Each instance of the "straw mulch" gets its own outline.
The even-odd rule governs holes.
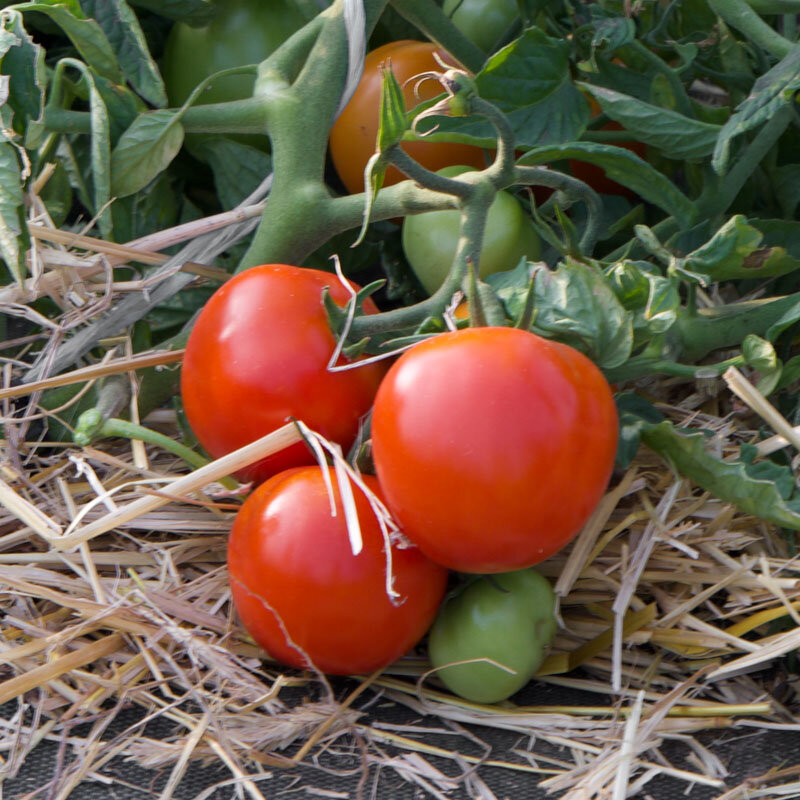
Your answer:
[[[130,259],[153,264],[158,257],[56,231],[40,219],[33,252],[34,273],[24,290],[5,288],[0,310],[29,318],[43,331],[2,344],[2,412],[5,433],[0,446],[0,702],[16,710],[0,722],[0,775],[12,779],[38,742],[55,740],[72,753],[34,795],[62,799],[83,781],[99,780],[112,758],[126,757],[169,774],[161,798],[168,798],[198,758],[225,766],[236,784],[249,798],[265,798],[261,779],[269,772],[315,763],[320,753],[359,752],[363,771],[376,764],[417,785],[425,795],[495,797],[482,775],[487,765],[512,771],[567,799],[639,796],[648,782],[659,775],[686,786],[709,786],[726,799],[800,793],[800,764],[731,786],[724,763],[695,736],[709,729],[797,729],[797,677],[785,665],[800,643],[800,593],[792,550],[780,531],[700,491],[643,448],[627,472],[616,476],[594,516],[570,548],[540,566],[560,596],[560,629],[539,681],[596,694],[595,706],[477,706],[443,692],[419,652],[381,673],[357,679],[349,694],[335,693],[320,676],[283,670],[255,647],[232,614],[225,564],[226,535],[240,500],[217,481],[232,470],[298,437],[291,426],[245,450],[193,472],[171,454],[139,442],[103,441],[86,448],[48,440],[36,421],[45,413],[36,403],[42,389],[116,373],[130,376],[136,398],[135,368],[161,359],[132,353],[126,336],[102,342],[107,356],[73,373],[21,387],[18,380],[36,355],[129,292],[151,288],[139,281],[115,286],[110,266]],[[713,444],[723,456],[735,456],[742,442],[758,442],[765,424],[721,379],[693,382],[671,379],[639,385],[671,420],[714,431]],[[403,706],[429,726],[387,724],[364,710],[378,703]],[[514,752],[475,752],[474,743],[491,728],[516,734]],[[141,708],[143,721],[114,736],[108,734],[123,706]],[[174,412],[161,409],[143,423],[178,438]],[[169,720],[177,733],[159,741],[145,734],[144,720]],[[44,319],[31,302],[46,294],[64,311],[61,317]],[[667,760],[662,745],[681,742],[690,756],[679,766]],[[199,282],[220,277],[213,268],[190,265]],[[774,437],[759,445],[765,453],[788,445]],[[163,359],[164,369],[174,369],[179,353]],[[89,722],[81,736],[72,733],[78,721]],[[176,241],[165,231],[162,247]],[[183,239],[203,229],[180,232]]]

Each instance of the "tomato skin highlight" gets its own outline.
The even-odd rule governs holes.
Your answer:
[[[390,60],[395,76],[401,85],[408,79],[423,72],[442,69],[432,55],[437,52],[446,64],[457,64],[451,56],[432,43],[407,40],[388,43],[367,54],[362,78],[353,96],[331,128],[329,144],[331,156],[338,175],[349,193],[354,194],[364,191],[364,170],[369,159],[376,150],[382,77],[379,68],[384,61]],[[403,150],[429,170],[435,171],[447,166],[463,164],[479,169],[487,165],[481,148],[461,144],[441,142],[406,142],[401,145]],[[403,92],[407,108],[411,109],[423,101],[445,93],[440,84],[433,80],[428,80],[419,86],[419,97],[415,97],[413,83],[405,86]],[[386,172],[384,185],[391,185],[405,179],[404,175],[391,166]]]
[[[547,579],[530,569],[477,578],[444,602],[431,629],[428,641],[429,656],[432,666],[437,668],[436,676],[454,693],[472,702],[495,703],[506,699],[526,685],[541,665],[556,631],[555,596]],[[516,675],[488,662],[473,659],[489,659],[515,671]],[[468,659],[471,663],[455,664]]]
[[[368,411],[387,366],[380,363],[340,372],[329,372],[326,367],[336,345],[321,301],[322,289],[328,286],[333,300],[343,306],[350,297],[335,275],[323,271],[278,264],[256,266],[228,280],[209,300],[195,322],[187,344],[181,375],[181,392],[188,421],[199,442],[216,459],[269,433],[294,417],[346,449],[354,441],[361,417]],[[245,480],[260,481],[289,467],[316,463],[312,452],[301,442],[246,468],[239,475]],[[369,314],[378,310],[369,300],[364,306]]]
[[[372,444],[375,467],[390,509],[408,537],[435,561],[461,572],[493,573],[522,569],[544,560],[566,545],[584,524],[602,496],[612,471],[617,441],[617,413],[610,389],[600,370],[577,350],[516,328],[469,328],[437,335],[404,353],[388,372],[376,396],[372,419]]]
[[[422,638],[435,616],[444,593],[448,572],[425,557],[416,547],[392,547],[393,588],[402,595],[397,606],[390,601],[385,588],[386,561],[383,536],[367,499],[359,487],[352,487],[363,539],[363,551],[353,557],[335,474],[330,469],[338,515],[333,518],[321,468],[314,466],[287,470],[264,483],[247,499],[235,520],[228,544],[228,560],[234,604],[245,628],[272,657],[292,667],[305,668],[312,666],[331,674],[362,674],[384,667],[406,653]],[[363,476],[366,483],[380,498],[380,488],[375,477]]]

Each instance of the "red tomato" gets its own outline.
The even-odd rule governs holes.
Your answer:
[[[366,56],[363,76],[355,93],[334,124],[330,133],[330,150],[335,169],[350,194],[362,192],[364,188],[364,168],[376,149],[382,77],[379,65],[390,59],[395,76],[401,85],[408,79],[423,72],[442,69],[433,58],[435,51],[448,64],[457,64],[453,57],[431,43],[403,40],[383,45]],[[444,167],[461,164],[481,169],[487,165],[481,149],[467,145],[439,142],[413,142],[403,144],[402,149],[429,170],[436,171]],[[403,91],[407,108],[411,109],[423,101],[444,93],[437,81],[429,80],[420,86],[419,97],[415,97],[413,83],[404,87]],[[384,185],[390,185],[405,179],[404,175],[393,167],[386,172]]]
[[[585,182],[597,192],[603,194],[626,196],[630,199],[636,197],[634,192],[607,177],[604,170],[597,165],[575,159],[569,159],[569,165],[573,176]],[[646,155],[646,144],[636,141],[628,142],[614,142],[615,145],[629,150],[644,159]],[[602,126],[602,130],[617,131],[625,129],[619,122],[611,121]],[[597,101],[592,98],[588,98],[591,106],[592,117],[598,116],[602,110]]]
[[[283,425],[292,416],[347,449],[355,439],[361,417],[368,411],[386,367],[379,363],[341,372],[330,372],[326,367],[336,345],[321,300],[322,289],[327,285],[334,300],[342,306],[350,296],[335,275],[322,271],[277,264],[256,266],[230,279],[210,298],[194,325],[188,341],[181,374],[181,391],[188,420],[201,445],[216,458],[247,444]],[[313,455],[302,442],[269,457],[243,471],[241,478],[258,482],[288,467],[316,463]],[[364,306],[369,314],[378,310],[369,300]]]
[[[433,560],[458,571],[486,573],[519,570],[546,559],[568,543],[586,521],[603,494],[612,471],[617,441],[617,414],[609,386],[599,369],[579,351],[519,329],[492,327],[452,331],[424,341],[402,355],[387,374],[376,396],[372,419],[372,446],[376,470],[390,509],[408,537]]]
[[[392,545],[392,573],[399,600],[394,604],[387,595],[385,580],[387,565],[381,529],[364,493],[353,487],[364,547],[356,557],[352,553],[335,473],[330,469],[338,513],[333,518],[322,470],[318,466],[290,469],[265,482],[249,497],[237,515],[228,544],[228,561],[233,599],[244,627],[272,657],[290,666],[305,668],[313,665],[325,672],[336,674],[367,673],[390,664],[415,645],[431,625],[443,597],[448,572],[425,557],[416,547]],[[380,497],[380,489],[375,478],[363,477],[369,488]]]

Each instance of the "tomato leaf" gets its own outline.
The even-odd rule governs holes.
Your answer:
[[[566,144],[537,147],[524,154],[517,162],[522,165],[546,164],[560,159],[575,159],[589,162],[603,168],[609,178],[629,188],[646,200],[660,207],[676,218],[682,226],[689,226],[698,213],[694,203],[678,190],[672,182],[635,154],[623,148],[586,142],[571,142]]]
[[[557,270],[539,269],[533,273],[533,308],[531,330],[540,335],[569,345],[583,352],[602,368],[611,368],[623,364],[630,356],[633,343],[632,314],[623,307],[599,270],[573,258],[567,257]],[[528,286],[521,284],[524,264],[520,264],[514,271],[487,276],[487,283],[493,286],[505,304],[511,319],[517,319],[525,313],[526,303],[530,302]]]
[[[783,527],[800,530],[800,498],[785,496],[789,486],[789,479],[776,481],[776,472],[780,467],[765,461],[753,463],[753,451],[743,449],[741,461],[724,461],[712,455],[705,446],[709,438],[703,432],[680,429],[667,420],[656,423],[647,420],[625,409],[621,414],[622,424],[631,429],[637,429],[642,441],[661,456],[680,474],[688,478],[724,502],[732,503],[743,511]],[[790,486],[794,489],[793,478]]]
[[[179,22],[185,22],[194,27],[200,27],[208,24],[214,17],[216,10],[213,2],[209,0],[130,0],[130,4],[139,7],[152,11],[160,15]]]
[[[756,80],[749,94],[722,128],[713,154],[712,165],[717,174],[724,174],[729,160],[731,143],[734,138],[761,125],[770,119],[781,109],[793,102],[794,95],[800,87],[800,47],[796,47],[774,67]]]
[[[93,19],[87,19],[81,8],[78,0],[40,0],[40,2],[23,3],[15,7],[20,11],[25,12],[35,11],[44,14],[60,27],[69,38],[83,59],[99,73],[117,83],[122,83],[122,77],[116,55],[112,46],[99,24]]]
[[[80,0],[81,7],[85,14],[96,21],[105,34],[117,56],[118,62],[127,80],[144,99],[155,106],[162,107],[167,104],[166,92],[159,70],[150,54],[142,29],[136,16],[124,0]]]
[[[603,48],[605,52],[613,51],[620,47],[630,43],[635,39],[636,27],[633,19],[609,12],[597,5],[591,5],[590,10],[592,20],[591,24],[594,30],[591,42],[592,48]]]
[[[532,26],[523,35],[491,57],[475,79],[480,97],[494,104],[506,115],[514,133],[517,145],[523,147],[564,142],[579,137],[589,120],[589,107],[587,101],[575,87],[571,79],[569,65],[569,43],[563,40],[551,38],[538,28]],[[441,131],[461,134],[460,140],[491,146],[496,139],[496,132],[489,122],[472,117],[466,118],[437,118]],[[436,133],[431,138],[447,138]]]
[[[22,171],[17,147],[7,140],[0,140],[0,255],[15,279],[21,282],[25,275],[26,270],[24,254],[28,244],[24,208],[24,197]]]
[[[111,163],[110,124],[107,110],[102,96],[95,83],[93,71],[84,63],[75,59],[62,59],[57,68],[73,67],[81,73],[83,85],[89,95],[91,136],[89,142],[90,161],[91,165],[92,201],[90,206],[98,219],[98,225],[103,236],[112,239],[113,221],[108,205],[111,199],[110,167]]]
[[[271,157],[262,151],[226,137],[204,136],[199,143],[191,142],[191,153],[200,155],[209,165],[213,172],[216,191],[223,209],[232,209],[246,197],[251,194],[272,170]]]
[[[113,194],[123,197],[141,190],[163,170],[167,167],[180,150],[184,137],[183,126],[177,120],[178,112],[166,110],[160,110],[140,115],[122,135],[111,155],[111,186]]]
[[[28,125],[32,122],[40,120],[42,116],[46,77],[44,73],[44,50],[34,43],[23,27],[21,13],[6,8],[2,13],[2,27],[0,27],[0,72],[6,85],[4,103],[13,114],[10,120],[16,133],[24,134]]]
[[[658,148],[668,157],[680,160],[695,160],[703,158],[713,151],[721,127],[696,120],[675,111],[655,106],[619,92],[586,83],[578,83],[582,88],[594,97],[608,116],[623,126],[636,140]]]
[[[784,275],[800,268],[800,259],[788,253],[785,247],[763,245],[764,234],[741,215],[736,215],[726,222],[709,241],[678,261],[687,269],[703,276],[709,282],[735,279],[760,278]],[[789,223],[781,226],[781,240],[786,241],[785,227],[794,227],[793,234],[800,235],[800,225]],[[800,255],[800,240],[794,245]],[[779,238],[772,235],[772,240]]]

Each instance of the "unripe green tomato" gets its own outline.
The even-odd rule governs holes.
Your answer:
[[[456,27],[475,44],[484,51],[489,52],[508,29],[517,17],[519,12],[517,0],[445,0],[443,7],[444,13],[449,16]]]
[[[451,691],[467,700],[483,703],[494,703],[504,700],[522,688],[532,677],[541,664],[556,631],[554,593],[548,581],[532,568],[482,577],[467,585],[461,592],[444,603],[429,634],[429,657],[433,667],[439,668],[436,674]],[[487,662],[475,661],[471,663],[446,666],[455,662],[482,658],[489,659],[514,670],[515,675]]]
[[[219,71],[234,67],[260,63],[307,21],[296,4],[290,0],[218,0],[215,18],[205,27],[192,27],[184,23],[176,23],[171,30],[166,43],[162,70],[170,103],[173,107],[183,104],[197,85],[204,79]],[[237,75],[217,81],[203,93],[197,102],[205,104],[244,99],[252,95],[255,75]]]
[[[460,235],[461,213],[457,210],[443,210],[423,213],[406,217],[402,229],[402,245],[407,261],[428,293],[433,294],[445,280],[452,265]],[[515,268],[523,256],[533,261],[539,258],[541,249],[540,240],[517,200],[509,192],[501,191],[496,196],[488,212],[478,271],[481,279],[492,273]],[[438,174],[452,177],[472,170],[468,167],[455,166],[440,170]]]

